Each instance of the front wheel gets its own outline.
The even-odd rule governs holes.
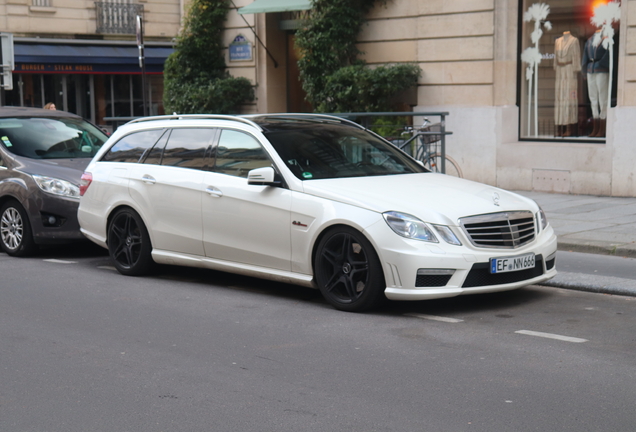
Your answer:
[[[108,226],[107,239],[109,254],[117,270],[122,274],[132,276],[142,275],[148,273],[151,269],[154,263],[151,256],[152,248],[148,232],[140,216],[132,209],[125,208],[117,211],[112,218]]]
[[[385,300],[384,291],[386,285],[380,261],[372,245],[360,232],[348,227],[337,227],[328,232],[319,242],[314,259],[315,278],[321,292],[325,299],[337,309],[345,311],[359,312],[375,308]]]
[[[3,251],[11,256],[15,256],[22,257],[30,255],[38,248],[34,241],[28,216],[23,206],[15,200],[11,200],[4,204],[0,210],[0,245]]]

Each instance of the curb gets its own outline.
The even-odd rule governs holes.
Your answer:
[[[636,297],[636,280],[619,278],[608,276],[598,276],[575,273],[564,272],[560,272],[552,279],[538,285],[560,288],[570,289],[595,293],[607,294]]]
[[[566,251],[607,255],[636,258],[636,243],[616,244],[605,242],[599,242],[584,240],[579,241],[571,239],[558,239],[557,249],[561,251]]]

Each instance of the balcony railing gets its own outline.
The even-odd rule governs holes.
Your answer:
[[[143,5],[139,4],[129,4],[105,2],[95,2],[97,26],[96,32],[103,34],[135,34],[136,30],[136,16],[139,15],[143,16]]]
[[[32,2],[32,6],[43,7],[50,7],[51,5],[51,0],[33,0]]]

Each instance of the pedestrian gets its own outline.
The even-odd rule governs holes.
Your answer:
[[[50,102],[43,106],[44,109],[52,110],[56,110],[56,106],[55,105],[53,102]]]

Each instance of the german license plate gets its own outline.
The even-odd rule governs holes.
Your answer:
[[[535,254],[533,253],[512,257],[508,257],[492,258],[490,261],[490,270],[491,274],[518,271],[536,267],[535,266]]]

